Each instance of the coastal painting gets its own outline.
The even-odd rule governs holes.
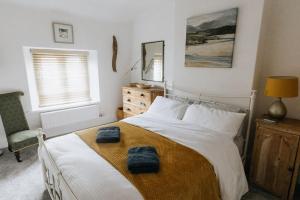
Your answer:
[[[226,10],[222,11],[193,17],[187,19],[186,45],[185,58],[185,67],[195,67],[218,68],[231,68],[232,64],[234,45],[238,12],[238,8],[233,8]]]

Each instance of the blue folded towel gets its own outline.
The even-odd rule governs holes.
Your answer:
[[[116,126],[110,126],[108,127],[103,127],[98,129],[98,131],[111,130],[116,130],[120,131],[120,128]]]
[[[160,164],[159,160],[158,155],[155,148],[153,147],[148,146],[144,147],[135,147],[128,150],[128,168],[130,172],[135,174],[140,173],[147,173],[158,172]]]
[[[120,141],[120,129],[119,127],[111,126],[113,127],[108,127],[100,128],[97,135],[96,140],[97,143],[115,143]]]
[[[144,146],[142,147],[134,147],[129,149],[128,152],[129,154],[142,153],[153,153],[157,155],[157,152],[155,148],[151,146]]]

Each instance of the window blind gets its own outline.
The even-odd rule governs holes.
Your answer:
[[[33,62],[33,66],[37,88],[38,95],[39,101],[39,107],[43,107],[87,101],[91,100],[90,93],[89,83],[88,62],[88,52],[80,51],[64,51],[60,50],[38,49],[31,49],[32,56]]]

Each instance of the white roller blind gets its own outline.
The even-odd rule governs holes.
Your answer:
[[[37,86],[39,101],[39,107],[43,107],[50,106],[73,103],[87,101],[91,100],[90,93],[89,83],[88,62],[88,52],[78,51],[64,51],[60,50],[38,49],[31,49],[35,77]]]

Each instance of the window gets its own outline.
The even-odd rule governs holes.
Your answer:
[[[163,76],[162,67],[163,66],[162,59],[163,59],[161,54],[157,54],[159,55],[154,55],[153,66],[153,72],[154,70],[153,77],[154,75],[153,80],[162,80],[162,74]]]
[[[92,81],[98,80],[98,75],[97,64],[96,67],[96,73],[94,73],[95,67],[92,69],[93,63],[91,58],[97,58],[97,56],[92,56],[93,52],[87,51],[64,50],[50,49],[41,49],[29,48],[29,51],[31,62],[27,63],[27,70],[29,85],[29,89],[31,92],[31,97],[33,110],[49,107],[65,106],[67,105],[94,101],[98,99],[99,101],[99,94],[95,96],[95,87],[89,87],[94,84]],[[95,85],[99,85],[98,81]],[[96,90],[100,90],[97,86]]]

